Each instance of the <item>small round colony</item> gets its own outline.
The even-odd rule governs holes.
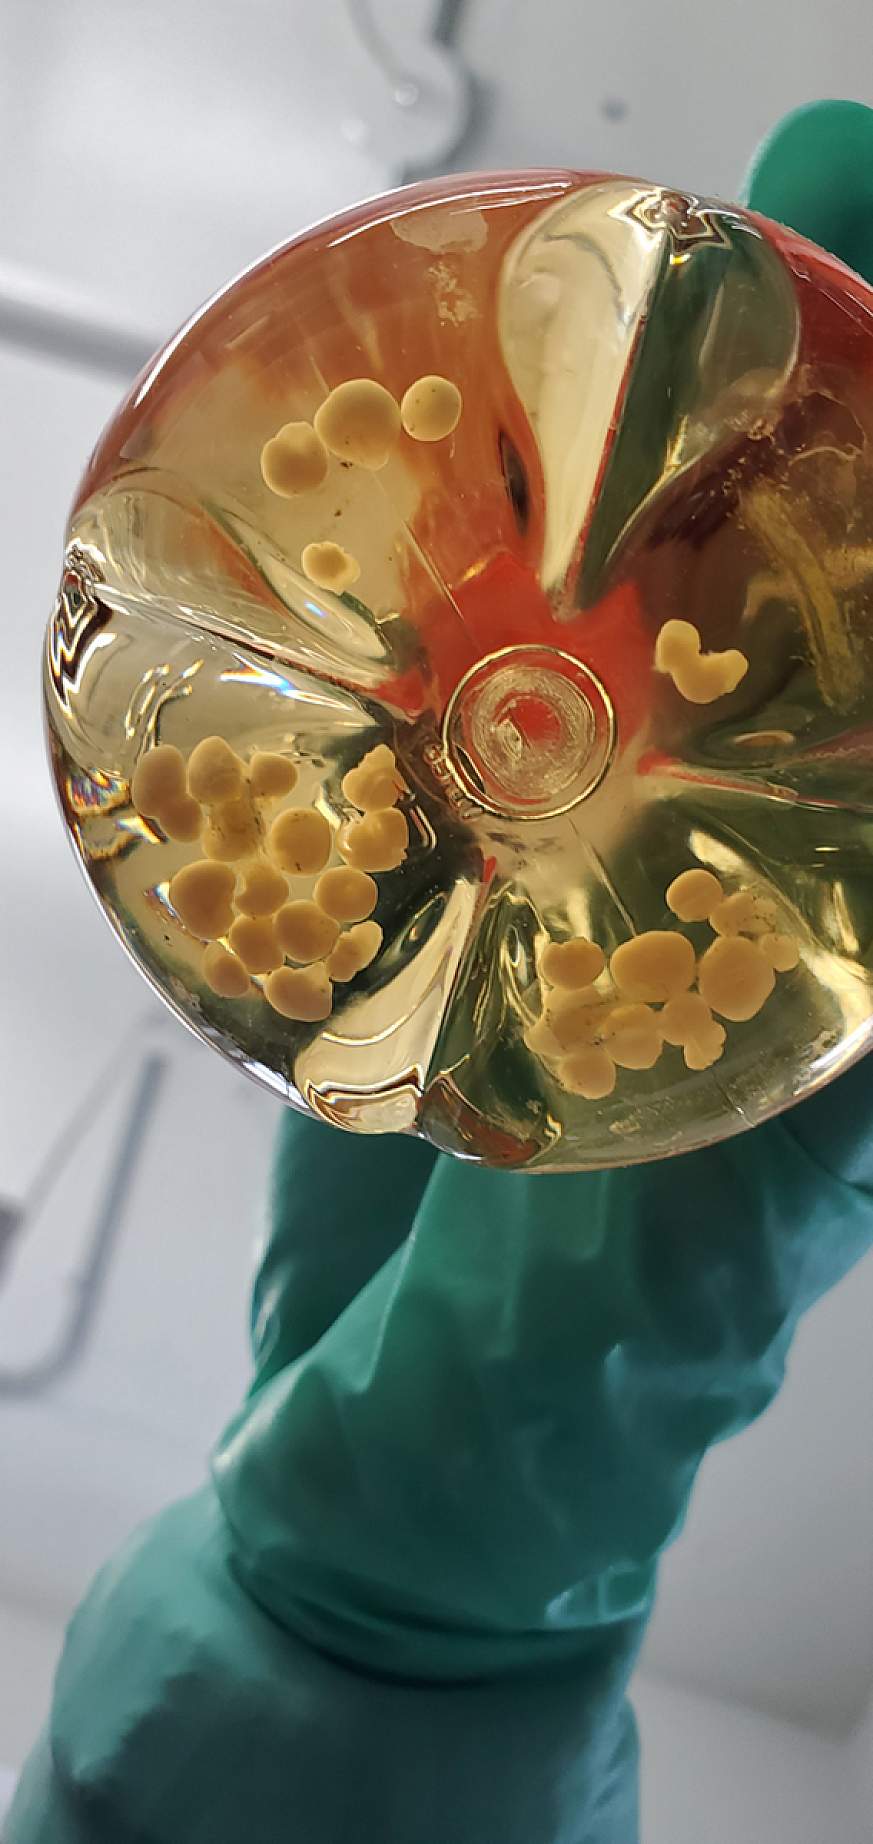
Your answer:
[[[524,1032],[524,1041],[533,1054],[546,1061],[557,1061],[562,1055],[562,1046],[552,1030],[544,1013],[535,1023]]]
[[[292,791],[298,779],[296,766],[288,757],[274,752],[256,752],[252,757],[248,767],[248,783],[250,792],[255,799],[273,799],[283,796]]]
[[[617,1006],[610,1013],[604,1025],[603,1036],[612,1060],[621,1067],[632,1070],[646,1070],[652,1068],[661,1054],[662,1038],[657,1017],[645,1004],[637,1003]]]
[[[387,463],[400,435],[400,411],[392,394],[375,380],[363,378],[345,381],[332,390],[314,417],[315,431],[325,447],[338,457],[369,470],[379,470]]]
[[[242,796],[244,789],[244,765],[224,738],[214,735],[204,739],[196,745],[189,758],[187,768],[188,791],[199,802],[206,805],[221,804]]]
[[[616,1082],[616,1067],[613,1058],[604,1048],[595,1045],[578,1049],[561,1061],[558,1071],[558,1080],[567,1091],[589,1100],[605,1099],[613,1092]]]
[[[378,886],[369,874],[349,866],[342,866],[326,870],[317,881],[313,891],[314,900],[325,914],[341,924],[356,923],[370,917],[378,898]]]
[[[250,800],[244,796],[213,805],[202,833],[203,851],[209,858],[228,863],[236,862],[257,852],[261,841],[260,823]]]
[[[726,1038],[724,1027],[714,1019],[710,1007],[699,993],[686,992],[666,1004],[659,1015],[659,1026],[666,1043],[682,1048],[687,1068],[701,1070],[711,1066],[722,1055]]]
[[[247,971],[235,954],[230,952],[217,941],[212,941],[203,953],[202,969],[205,982],[217,996],[227,999],[241,998],[250,991],[250,983]]]
[[[723,1028],[714,1021],[712,1033],[705,1038],[690,1039],[683,1047],[683,1055],[687,1068],[693,1071],[700,1072],[712,1066],[722,1056],[725,1040]]]
[[[283,953],[296,962],[304,964],[323,960],[335,946],[339,933],[339,924],[321,909],[315,901],[299,899],[285,904],[277,913],[275,919],[276,936]]]
[[[562,1051],[570,1050],[581,1044],[593,1043],[602,1036],[605,1023],[612,1009],[612,1002],[605,998],[593,986],[579,989],[555,988],[547,994],[545,1008],[541,1022]]]
[[[748,670],[748,658],[737,649],[705,654],[701,651],[701,637],[696,627],[688,621],[671,619],[660,629],[656,642],[654,658],[655,670],[671,677],[676,688],[687,701],[698,704],[707,704],[735,690]]]
[[[173,745],[162,744],[149,749],[138,761],[131,783],[131,800],[139,815],[157,822],[170,839],[179,842],[193,842],[199,835],[202,819],[199,804],[187,791],[184,757]]]
[[[358,561],[340,545],[333,541],[311,542],[303,548],[301,562],[304,574],[317,586],[336,594],[343,594],[357,581],[361,573]]]
[[[759,937],[756,944],[774,970],[780,973],[792,971],[799,964],[799,948],[797,942],[785,934],[773,932],[765,934]]]
[[[695,976],[695,957],[693,948],[683,935],[668,931],[648,931],[620,946],[611,956],[610,971],[620,994],[630,1000],[650,1002],[666,1001],[691,986]]]
[[[365,812],[392,807],[396,803],[403,788],[393,752],[383,743],[373,749],[352,769],[344,777],[341,784],[343,795],[350,804]]]
[[[328,1017],[332,1007],[332,985],[321,964],[300,968],[280,967],[269,975],[264,984],[265,997],[272,1008],[282,1016],[299,1022],[319,1022]]]
[[[360,819],[349,824],[340,835],[339,848],[343,856],[353,868],[370,873],[389,871],[397,868],[404,859],[408,845],[408,825],[405,815],[395,807],[367,813]]]
[[[401,400],[400,415],[403,427],[407,434],[415,440],[428,443],[440,441],[453,433],[460,419],[462,408],[462,395],[456,384],[441,375],[426,375],[411,384]]]
[[[163,830],[172,841],[190,843],[199,838],[203,819],[202,813],[199,803],[191,796],[186,793],[173,800],[167,802],[160,814],[156,816]]]
[[[286,878],[271,865],[262,860],[255,860],[243,866],[241,886],[235,897],[235,907],[241,914],[253,917],[274,914],[287,900],[289,891]]]
[[[270,827],[266,844],[271,856],[281,870],[294,875],[314,874],[323,870],[329,858],[332,846],[332,835],[329,823],[323,815],[314,809],[290,808],[279,814]]]
[[[716,940],[703,956],[700,963],[698,981],[701,996],[714,1012],[733,1022],[746,1022],[758,1013],[774,989],[775,977],[773,968],[765,955],[755,943],[742,936],[725,936]]]
[[[778,909],[771,900],[752,890],[740,890],[725,898],[713,908],[709,918],[710,924],[717,934],[725,936],[744,934],[756,936],[773,932],[779,919]]]
[[[539,959],[540,976],[551,986],[570,988],[580,988],[590,985],[604,969],[605,956],[601,948],[584,937],[579,937],[563,942],[550,942],[542,952]]]
[[[160,744],[146,751],[136,765],[131,786],[131,797],[136,810],[145,817],[158,818],[164,805],[186,794],[185,762],[181,752],[172,745]]]
[[[233,923],[228,933],[229,945],[249,972],[259,974],[267,973],[281,965],[283,953],[276,934],[273,918],[264,916],[258,917],[239,916]]]
[[[169,886],[169,901],[184,926],[203,939],[213,939],[227,934],[233,920],[232,901],[236,878],[228,865],[204,860],[199,860],[182,868],[172,879]]]
[[[707,920],[716,906],[722,901],[724,894],[722,885],[714,874],[702,868],[692,868],[682,873],[673,880],[666,891],[666,904],[680,921],[687,923]]]
[[[314,429],[307,422],[292,422],[283,426],[263,447],[260,459],[262,476],[269,489],[280,497],[289,498],[314,490],[322,484],[327,475],[329,460],[324,444]]]
[[[362,922],[342,934],[325,964],[327,972],[333,982],[347,982],[374,960],[382,945],[383,932],[377,923],[371,920]]]
[[[659,1025],[665,1041],[671,1045],[680,1047],[690,1039],[706,1032],[713,1022],[711,1009],[699,993],[688,991],[669,1001],[659,1014]]]

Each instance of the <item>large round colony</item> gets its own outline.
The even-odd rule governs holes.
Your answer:
[[[723,1055],[726,1039],[725,1023],[743,1023],[758,1014],[775,988],[775,973],[794,970],[800,957],[797,942],[778,928],[779,910],[772,898],[754,889],[740,889],[726,896],[719,878],[701,867],[682,872],[667,888],[666,904],[679,923],[708,922],[716,937],[698,960],[691,942],[676,928],[648,931],[618,946],[608,962],[601,947],[584,937],[546,944],[538,959],[543,1001],[539,1018],[524,1033],[529,1050],[546,1064],[566,1091],[592,1101],[604,1099],[614,1091],[619,1070],[653,1069],[667,1045],[681,1049],[688,1070],[705,1071]]]
[[[132,778],[131,797],[136,810],[167,837],[192,844],[198,838],[205,856],[182,867],[169,881],[168,900],[182,928],[205,943],[201,965],[204,983],[221,999],[252,998],[257,980],[269,1005],[283,1017],[302,1022],[321,1022],[332,1010],[334,983],[348,983],[374,960],[382,945],[382,929],[372,917],[380,891],[372,873],[397,869],[408,848],[408,823],[396,804],[405,790],[393,753],[384,743],[375,747],[343,778],[342,791],[350,816],[339,832],[318,808],[282,804],[298,782],[298,769],[288,755],[257,751],[246,765],[223,737],[212,736],[199,742],[186,761],[174,746],[160,744],[144,753]],[[298,893],[291,880],[316,879],[308,894]],[[336,849],[343,862],[329,863]]]

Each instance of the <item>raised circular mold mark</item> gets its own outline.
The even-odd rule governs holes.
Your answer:
[[[516,644],[480,659],[459,682],[447,706],[442,727],[446,761],[458,784],[471,801],[490,812],[515,819],[541,819],[564,813],[589,796],[602,780],[615,748],[616,726],[612,704],[602,684],[584,664],[557,648]]]

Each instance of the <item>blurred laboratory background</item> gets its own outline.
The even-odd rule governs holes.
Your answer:
[[[38,670],[42,631],[56,588],[67,504],[97,434],[140,364],[206,296],[272,245],[359,198],[437,171],[553,163],[618,171],[721,196],[736,196],[754,146],[783,112],[821,94],[873,101],[873,32],[867,0],[798,8],[785,0],[609,0],[167,0],[0,0],[0,400],[5,464],[0,509],[4,596],[0,797],[6,870],[0,934],[0,1812],[46,1710],[64,1625],[98,1565],[141,1519],[200,1480],[207,1451],[245,1387],[247,1285],[265,1208],[266,1174],[278,1108],[167,1018],[98,916],[61,832],[43,756]],[[864,1844],[873,1804],[873,1261],[869,1259],[813,1313],[796,1342],[783,1395],[755,1429],[708,1460],[690,1517],[664,1567],[660,1603],[634,1690],[644,1749],[644,1844]]]

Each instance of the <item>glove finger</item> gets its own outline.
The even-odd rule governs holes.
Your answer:
[[[743,194],[753,209],[796,230],[831,252],[868,279],[873,281],[873,110],[853,101],[823,101],[810,104],[788,115],[766,139],[755,156]]]

